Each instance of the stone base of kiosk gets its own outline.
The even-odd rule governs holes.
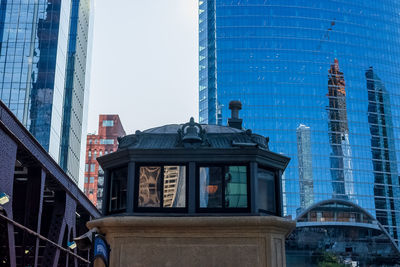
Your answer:
[[[111,248],[110,261],[110,266],[114,267],[139,266],[185,266],[214,267],[229,266],[251,267],[262,266],[274,267],[281,266],[286,266],[285,251],[285,238],[295,227],[295,222],[279,217],[272,216],[220,217],[149,217],[127,216],[117,216],[113,217],[107,217],[87,222],[89,228],[97,227],[102,234],[104,234]]]

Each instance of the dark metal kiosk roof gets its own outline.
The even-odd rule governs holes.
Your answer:
[[[105,172],[103,204],[103,215],[121,214],[144,215],[148,213],[169,214],[173,213],[188,214],[237,213],[248,214],[256,214],[263,213],[277,215],[281,215],[281,176],[290,159],[283,155],[270,151],[268,145],[269,138],[254,133],[250,130],[244,130],[241,125],[242,120],[238,118],[238,112],[240,101],[232,108],[232,117],[228,121],[228,126],[197,124],[192,117],[188,123],[166,125],[142,131],[120,138],[118,151],[98,158],[100,164]]]
[[[195,145],[189,142],[185,144],[183,137],[185,136],[182,130],[183,125],[175,124],[163,126],[146,130],[142,132],[138,131],[135,134],[124,137],[119,140],[119,149],[127,148],[132,149],[168,149],[191,148],[201,149],[208,148],[220,148],[247,147],[257,147],[268,151],[268,139],[262,136],[252,133],[251,130],[242,130],[225,126],[212,125],[196,124],[192,118],[193,127],[197,127],[201,129],[201,132],[199,136],[202,139]]]
[[[222,156],[226,160],[234,156],[234,161],[245,159],[239,156],[253,156],[262,159],[268,160],[268,164],[278,168],[285,169],[290,159],[282,154],[275,153],[269,150],[268,145],[269,138],[254,133],[250,130],[243,130],[225,126],[197,124],[191,119],[194,127],[200,128],[199,139],[194,142],[188,141],[184,139],[186,135],[182,129],[185,127],[191,127],[190,122],[186,124],[174,124],[158,127],[143,131],[138,131],[134,134],[128,135],[119,139],[119,149],[114,153],[97,158],[101,165],[106,168],[118,165],[123,161],[128,161],[128,157],[135,158],[139,157],[143,159],[147,154],[150,158],[145,159],[155,161],[164,160],[169,161],[184,160],[190,158],[195,159],[202,155],[209,155]],[[209,157],[200,159],[206,161],[212,161],[219,160],[222,158]],[[165,155],[169,155],[168,159]]]

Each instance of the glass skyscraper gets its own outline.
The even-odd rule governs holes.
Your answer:
[[[74,180],[78,182],[82,125],[85,97],[85,82],[89,19],[90,0],[1,0],[0,9],[0,98],[14,113],[39,142]]]
[[[297,129],[297,144],[298,158],[299,180],[300,192],[303,192],[300,196],[300,209],[297,209],[300,211],[305,208],[312,205],[314,200],[313,182],[312,171],[312,165],[311,142],[311,132],[310,127],[301,124]]]
[[[400,214],[399,167],[400,157],[400,2],[393,0],[376,1],[346,0],[199,0],[199,114],[201,123],[225,124],[229,116],[228,104],[230,100],[240,100],[244,106],[241,115],[245,127],[270,138],[270,149],[291,156],[291,161],[283,176],[284,212],[294,217],[313,203],[332,198],[349,200],[363,207],[378,219],[395,239],[399,240]]]

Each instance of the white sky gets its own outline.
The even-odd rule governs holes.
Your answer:
[[[133,133],[137,130],[144,130],[149,128],[166,124],[187,122],[192,115],[198,121],[198,0],[95,0],[91,72],[87,131],[91,133],[97,132],[99,114],[118,114],[127,133]]]

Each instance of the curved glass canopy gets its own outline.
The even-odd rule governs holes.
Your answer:
[[[342,264],[353,264],[353,266],[398,266],[400,262],[400,256],[399,249],[394,240],[380,223],[369,213],[364,209],[353,203],[345,200],[335,199],[320,202],[313,205],[299,215],[296,219],[297,223],[296,228],[287,239],[286,243],[287,261],[288,266],[318,266],[329,263]]]

